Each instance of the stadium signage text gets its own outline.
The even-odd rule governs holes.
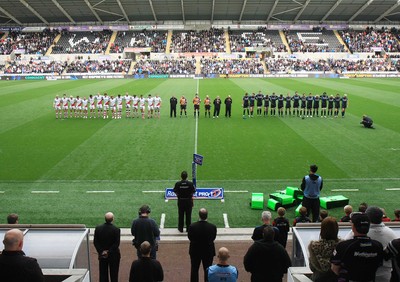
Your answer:
[[[201,199],[216,200],[224,199],[224,189],[222,188],[196,188],[196,192],[194,195],[194,199]],[[177,197],[173,190],[173,188],[166,188],[165,191],[165,198],[166,200],[170,200],[177,199]]]

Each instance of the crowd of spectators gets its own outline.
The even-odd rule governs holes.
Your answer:
[[[175,59],[173,60],[139,60],[134,67],[133,74],[146,74],[150,75],[159,74],[195,74],[196,66],[196,59]]]
[[[305,60],[293,59],[294,58],[282,59],[275,59],[269,58],[265,61],[268,71],[272,73],[281,72],[317,71],[341,73],[349,71],[400,71],[400,61],[395,62],[391,60],[379,59],[355,60],[338,59],[316,60],[309,59]]]
[[[132,60],[104,60],[100,61],[94,60],[77,60],[70,63],[67,67],[67,73],[128,73]]]
[[[273,42],[271,38],[267,37],[263,30],[258,29],[257,31],[250,31],[239,33],[234,33],[231,31],[229,31],[230,44],[231,52],[245,52],[245,47],[269,47],[275,52],[286,52],[286,46],[282,43]]]
[[[28,32],[12,31],[8,34],[6,38],[0,40],[0,55],[7,55],[11,54],[15,50],[24,50],[24,54],[39,54],[44,55],[49,47],[51,46],[56,36],[58,35],[59,31],[55,29],[53,30],[45,29],[41,32]]]
[[[111,30],[96,31],[92,31],[89,33],[79,32],[81,33],[75,33],[65,30],[61,30],[62,37],[57,44],[53,48],[53,53],[66,53],[71,54],[75,53],[96,54],[100,54],[105,52],[109,43],[112,34]]]
[[[225,42],[224,31],[225,30],[221,29],[212,28],[208,30],[194,31],[195,30],[187,31],[180,31],[176,32],[172,35],[172,39],[170,51],[174,53],[189,52],[225,52]]]
[[[56,61],[34,61],[32,60],[27,63],[16,61],[12,62],[6,66],[0,67],[0,70],[6,74],[46,74],[50,73],[61,74],[64,70],[67,64],[66,62]]]
[[[394,28],[390,29],[382,27],[382,29],[376,30],[372,27],[367,27],[365,30],[361,31],[348,30],[342,31],[340,33],[344,42],[346,43],[351,52],[373,52],[373,47],[379,47],[383,48],[387,52],[400,52],[400,46],[399,42],[397,38],[399,31]]]
[[[142,30],[144,31],[125,32],[127,31],[119,32],[115,41],[110,48],[110,52],[115,53],[122,53],[125,47],[151,47],[151,52],[160,53],[164,53],[166,49],[167,37],[167,31],[152,31]]]
[[[201,73],[206,75],[211,74],[264,74],[264,69],[263,65],[261,61],[256,59],[249,59],[245,60],[237,59],[211,59],[201,58]]]

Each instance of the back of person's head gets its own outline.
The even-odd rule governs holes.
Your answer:
[[[146,204],[142,205],[139,209],[139,214],[140,216],[144,215],[148,215],[151,211],[150,207],[147,205]]]
[[[310,165],[310,170],[312,173],[316,173],[318,169],[318,166],[314,164],[312,165]]]
[[[107,212],[105,215],[105,220],[108,224],[109,223],[113,222],[114,218],[114,216],[112,212]]]
[[[394,212],[394,214],[396,218],[400,218],[400,209],[396,209]]]
[[[201,208],[199,211],[199,218],[202,220],[207,220],[208,215],[208,211],[204,208]]]
[[[274,240],[275,232],[272,226],[266,226],[263,230],[263,237],[265,241],[272,241]]]
[[[359,213],[353,213],[351,216],[351,223],[352,223],[355,230],[356,231],[360,234],[365,235],[369,232],[370,224],[370,220],[369,216],[365,213],[361,213],[357,212]]]
[[[151,244],[147,241],[145,241],[141,243],[140,248],[140,253],[144,256],[149,256],[151,251]]]
[[[320,235],[321,239],[330,240],[337,240],[338,238],[338,231],[339,229],[338,224],[335,218],[333,217],[327,217],[321,222],[321,226]]]
[[[7,218],[7,223],[10,224],[18,224],[18,220],[19,218],[18,214],[14,213],[12,213],[8,215]]]
[[[361,204],[360,202],[359,208],[359,212],[365,213],[368,207],[367,203],[363,202]]]
[[[283,207],[279,207],[277,211],[278,215],[281,217],[283,217],[285,215],[286,211],[287,210]]]
[[[371,206],[367,208],[366,213],[368,216],[372,224],[378,224],[382,223],[383,216],[383,212],[379,207],[373,206]]]
[[[320,217],[321,221],[325,219],[327,216],[328,218],[328,211],[324,210],[321,210],[320,213]]]
[[[225,247],[221,247],[218,251],[218,257],[221,262],[225,262],[229,259],[230,255],[229,254],[229,250]]]
[[[23,242],[23,233],[21,230],[17,229],[11,229],[5,233],[3,242],[4,246],[4,249],[7,251],[18,251],[22,250]]]
[[[269,211],[263,211],[262,214],[262,220],[265,222],[269,222],[271,220],[272,216],[271,212]]]
[[[188,176],[188,175],[187,171],[182,171],[181,176],[182,180],[186,180]]]
[[[344,207],[344,211],[346,215],[350,215],[353,211],[353,209],[351,205],[347,205]]]
[[[307,214],[307,208],[303,206],[299,209],[299,214],[302,216],[306,216]]]

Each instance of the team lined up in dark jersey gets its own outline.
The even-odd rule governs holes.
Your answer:
[[[265,95],[260,92],[257,94],[253,93],[252,95],[245,93],[242,103],[243,111],[243,118],[250,117],[250,118],[254,117],[254,109],[256,104],[257,110],[257,116],[262,116],[267,117],[268,113],[272,116],[276,116],[276,108],[280,117],[286,116],[309,117],[338,117],[340,110],[341,112],[341,116],[344,117],[348,103],[348,99],[345,93],[342,98],[339,94],[328,96],[325,91],[321,96],[317,95],[313,96],[310,92],[307,97],[305,93],[300,96],[297,91],[293,96],[280,94],[279,96],[274,93]]]

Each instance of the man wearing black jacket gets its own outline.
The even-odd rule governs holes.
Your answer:
[[[263,240],[255,241],[253,244],[248,250],[244,258],[244,264],[245,270],[251,273],[251,282],[262,282],[266,281],[273,282],[281,282],[284,274],[291,265],[291,261],[289,256],[283,246],[274,240],[275,233],[272,226],[266,226],[263,231]]]
[[[207,279],[207,268],[212,265],[213,259],[215,255],[215,248],[214,241],[216,237],[217,233],[217,229],[215,225],[207,222],[208,212],[204,207],[199,210],[199,221],[194,223],[189,226],[188,233],[188,237],[190,241],[189,252],[190,257],[191,261],[191,275],[190,282],[199,282],[199,276],[198,272],[201,262],[203,264],[204,276],[205,282]]]
[[[170,116],[171,118],[174,117],[176,118],[176,110],[177,102],[178,102],[176,97],[174,96],[173,95],[170,99]]]
[[[109,212],[105,214],[105,223],[97,226],[94,233],[94,239],[93,243],[98,253],[99,265],[99,281],[102,282],[118,282],[118,277],[120,261],[120,252],[119,248],[120,242],[120,229],[113,224],[114,217],[113,213]]]
[[[191,218],[193,203],[193,196],[196,191],[194,186],[192,182],[187,179],[188,175],[186,171],[182,171],[181,176],[181,181],[176,182],[174,188],[174,192],[177,196],[178,200],[177,202],[178,206],[178,231],[183,232],[184,221],[184,217],[186,217],[186,228],[187,230],[191,223]]]

